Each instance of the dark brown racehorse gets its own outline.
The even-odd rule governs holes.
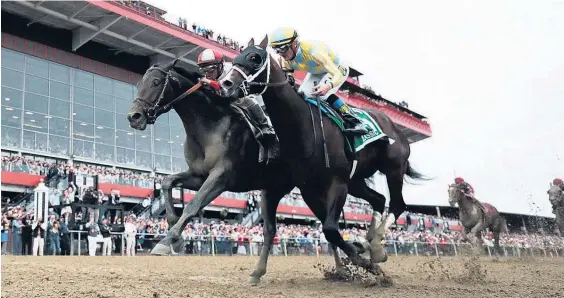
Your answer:
[[[387,230],[404,211],[406,206],[402,194],[402,189],[405,175],[415,179],[423,177],[410,167],[408,160],[410,153],[409,142],[394,123],[385,114],[376,110],[369,111],[388,137],[371,143],[351,157],[346,151],[345,138],[340,128],[328,117],[324,116],[320,119],[317,109],[300,97],[293,88],[289,85],[285,74],[266,49],[268,41],[266,37],[257,47],[252,39],[246,49],[233,61],[234,67],[220,82],[222,94],[227,97],[238,97],[244,94],[261,94],[267,109],[280,140],[282,161],[290,166],[293,185],[299,188],[305,201],[316,216],[322,221],[324,235],[331,244],[345,252],[352,262],[373,272],[377,271],[377,263],[386,261],[387,256],[381,244]],[[373,206],[375,213],[367,237],[370,243],[371,261],[359,255],[362,250],[344,241],[338,230],[338,221],[346,199],[347,192],[354,196],[365,199]],[[279,200],[275,198],[265,198],[263,215],[265,222],[264,235],[265,243],[256,268],[252,275],[254,282],[258,282],[265,273],[267,261],[274,237],[276,220],[275,213]],[[365,180],[375,174],[378,170],[386,175],[390,194],[390,215],[381,223],[381,214],[384,210],[385,197],[368,187]],[[324,138],[321,132],[320,120],[323,124],[326,142],[326,152],[324,148]],[[326,167],[325,152],[329,155],[329,167]],[[341,265],[336,257],[337,266]]]

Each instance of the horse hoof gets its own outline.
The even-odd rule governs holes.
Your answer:
[[[256,285],[260,284],[260,279],[259,277],[251,276],[248,282],[251,285]]]
[[[367,252],[371,251],[371,247],[369,243],[367,242],[356,242],[356,241],[352,243],[358,250],[358,254],[361,255]]]
[[[171,250],[170,246],[158,243],[151,251],[151,255],[167,256],[171,254]]]

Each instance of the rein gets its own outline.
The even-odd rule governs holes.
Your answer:
[[[158,99],[154,105],[146,111],[147,121],[150,124],[154,124],[158,115],[171,109],[175,103],[185,98],[196,91],[202,86],[202,82],[200,81],[189,89],[168,103],[163,106],[160,105],[161,101],[163,101],[166,89],[171,79],[175,82],[180,86],[180,83],[177,78],[172,75],[172,71],[170,70],[167,72],[157,67],[153,67],[149,70],[158,70],[166,75],[164,85],[160,95]],[[135,100],[141,100],[139,97]]]

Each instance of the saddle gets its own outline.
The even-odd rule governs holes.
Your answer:
[[[482,202],[481,202],[473,196],[467,195],[465,194],[466,197],[472,202],[478,206],[483,213],[484,216],[488,216],[486,215],[490,213],[489,207],[488,209]]]

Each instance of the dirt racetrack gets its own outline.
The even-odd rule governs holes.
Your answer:
[[[2,256],[2,297],[12,298],[85,297],[109,298],[144,297],[319,297],[419,297],[564,297],[564,259],[550,258],[528,259],[502,259],[498,261],[484,258],[476,262],[468,258],[392,257],[382,268],[393,279],[393,285],[386,287],[371,281],[338,282],[327,280],[317,264],[333,266],[332,257],[270,257],[269,271],[259,286],[249,286],[246,281],[258,257],[197,257],[189,256],[161,257],[147,256],[125,257],[22,257]]]

